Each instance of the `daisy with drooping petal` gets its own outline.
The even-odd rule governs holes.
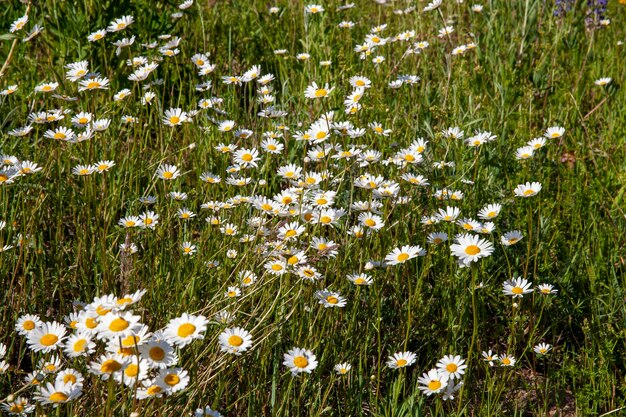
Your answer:
[[[301,373],[310,373],[316,368],[318,363],[315,356],[312,351],[296,347],[295,347],[284,354],[284,359],[283,364],[288,367],[291,372],[294,376]]]
[[[66,330],[63,325],[55,321],[49,322],[42,323],[42,325],[34,329],[27,334],[27,341],[29,348],[35,352],[49,353],[61,346],[66,334]]]
[[[503,292],[505,295],[509,295],[515,298],[522,298],[524,294],[527,294],[533,292],[532,285],[532,283],[525,279],[521,278],[513,278],[515,279],[505,281],[503,284]]]
[[[499,204],[489,204],[483,208],[479,211],[478,216],[481,219],[486,220],[490,220],[497,217],[499,214],[502,208],[503,207]]]
[[[418,389],[428,396],[440,393],[447,387],[448,379],[446,375],[439,373],[437,369],[431,369],[428,373],[424,373],[422,377],[418,378],[419,385]]]
[[[252,338],[249,332],[244,329],[239,327],[227,328],[220,334],[218,339],[220,344],[221,351],[237,355],[239,355],[247,350],[252,344]]]
[[[490,256],[494,250],[492,243],[479,237],[479,236],[467,234],[462,234],[455,238],[455,243],[450,246],[452,254],[458,258],[460,263],[466,266],[480,259],[481,258]]]
[[[389,368],[393,369],[397,369],[406,367],[410,366],[415,363],[416,359],[416,354],[407,350],[406,352],[400,352],[396,353],[392,356],[389,356],[386,363]]]
[[[205,339],[203,334],[206,330],[208,320],[203,316],[200,315],[196,316],[185,313],[181,316],[170,321],[164,330],[165,337],[172,343],[178,346],[183,347],[197,339]]]

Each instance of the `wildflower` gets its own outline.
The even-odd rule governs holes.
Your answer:
[[[539,284],[537,288],[540,293],[544,295],[553,295],[558,293],[558,290],[554,288],[554,286],[550,284]]]
[[[288,367],[291,372],[294,376],[300,373],[311,373],[316,368],[318,363],[315,356],[312,351],[296,347],[295,347],[284,354],[284,359],[283,364]]]
[[[30,349],[36,352],[50,353],[60,347],[63,341],[66,337],[66,328],[61,324],[55,321],[51,322],[46,322],[41,324],[40,326],[27,333],[27,343]]]
[[[532,283],[522,278],[516,278],[512,280],[508,280],[503,283],[503,293],[506,295],[510,295],[514,298],[522,298],[524,294],[532,293],[533,289],[531,287]]]
[[[531,197],[537,194],[542,190],[542,186],[539,182],[535,182],[531,183],[527,181],[525,184],[521,184],[517,186],[514,190],[515,195],[518,197]]]
[[[552,348],[553,347],[549,344],[545,343],[541,343],[533,347],[534,352],[540,355],[544,355],[548,353]]]
[[[343,297],[341,297],[339,293],[329,291],[326,289],[315,293],[316,298],[319,300],[319,304],[322,304],[325,308],[336,307],[345,307],[346,303],[346,299]]]
[[[447,386],[448,380],[447,376],[438,372],[437,369],[431,369],[428,373],[424,373],[418,380],[419,384],[418,389],[428,396],[435,394],[441,393]]]
[[[397,369],[410,366],[416,362],[416,356],[413,352],[407,351],[405,352],[400,352],[396,353],[392,356],[389,356],[387,362],[387,366],[392,369]]]
[[[200,315],[196,316],[185,313],[180,317],[171,320],[166,327],[164,331],[165,337],[172,343],[181,347],[183,347],[190,343],[196,339],[204,339],[203,333],[206,331],[206,327],[207,321],[205,317]]]
[[[463,374],[464,374],[467,367],[464,360],[458,355],[454,356],[450,355],[447,355],[437,362],[437,369],[439,373],[452,380],[456,379],[460,379]]]
[[[227,328],[220,334],[218,340],[219,340],[221,351],[229,353],[239,355],[247,350],[252,344],[252,338],[249,332],[244,329],[239,327]]]
[[[453,255],[459,258],[459,262],[466,266],[473,262],[477,261],[481,258],[490,256],[494,250],[492,243],[477,236],[473,236],[468,234],[464,234],[455,238],[456,243],[451,245],[450,248]]]
[[[483,351],[482,354],[483,360],[489,363],[489,366],[493,366],[495,361],[499,360],[499,356],[497,354],[493,353],[491,349],[487,352]]]

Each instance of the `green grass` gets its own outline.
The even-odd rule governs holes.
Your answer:
[[[63,321],[75,300],[89,302],[97,296],[147,290],[135,312],[154,331],[185,312],[212,317],[224,308],[237,316],[233,323],[251,332],[255,345],[239,357],[220,352],[217,337],[226,326],[211,320],[204,338],[181,350],[179,365],[189,371],[191,382],[185,390],[164,398],[136,401],[134,389],[101,381],[87,372],[86,360],[63,359],[64,367],[74,367],[86,377],[82,396],[56,410],[38,405],[38,414],[125,416],[136,410],[141,415],[189,415],[206,404],[228,416],[488,416],[601,415],[625,406],[626,170],[626,100],[624,95],[626,40],[626,7],[613,1],[609,8],[610,26],[586,29],[582,4],[562,17],[553,17],[553,1],[483,1],[483,13],[471,12],[472,1],[461,4],[446,0],[439,11],[423,12],[423,1],[412,14],[396,15],[393,10],[417,3],[397,2],[387,6],[360,0],[352,10],[336,11],[337,1],[324,2],[325,13],[305,16],[303,2],[282,1],[279,14],[270,15],[267,1],[198,1],[177,20],[170,17],[177,4],[158,1],[48,1],[32,3],[26,28],[40,22],[46,29],[29,43],[18,40],[0,86],[19,84],[17,93],[0,97],[0,153],[39,163],[43,170],[0,186],[0,217],[7,225],[0,233],[0,245],[15,246],[0,255],[0,341],[8,346],[9,371],[0,375],[0,400],[23,388],[23,378],[45,355],[32,353],[14,330],[15,321],[24,313],[39,314],[44,321]],[[249,243],[238,242],[242,233],[255,233],[245,222],[260,212],[245,202],[219,212],[222,220],[239,226],[240,236],[228,237],[204,220],[213,214],[199,205],[240,196],[262,195],[270,198],[289,186],[275,171],[289,162],[305,167],[305,171],[328,171],[337,181],[323,180],[319,189],[337,191],[335,206],[348,212],[334,228],[310,224],[295,246],[304,248],[313,236],[325,237],[339,244],[337,257],[320,259],[308,248],[309,261],[325,278],[312,284],[291,273],[276,277],[264,272],[268,256],[255,249],[272,241],[284,218],[268,218],[272,236]],[[334,135],[325,143],[368,146],[388,158],[420,136],[429,141],[422,163],[410,169],[380,163],[361,168],[353,159],[303,161],[311,146],[292,137],[328,111],[368,132],[355,140]],[[463,217],[475,218],[481,207],[496,202],[504,205],[493,234],[480,236],[494,243],[494,254],[460,269],[447,243],[437,246],[426,243],[428,232],[445,231],[452,237],[463,230],[451,222],[424,227],[419,220],[448,205],[460,208]],[[111,118],[110,128],[77,145],[44,138],[45,130],[70,125],[71,114],[54,124],[33,124],[33,132],[23,138],[7,135],[10,130],[26,125],[29,113],[60,108],[94,113],[96,119]],[[366,171],[398,182],[408,205],[382,200],[383,229],[359,239],[347,234],[358,218],[350,203],[371,200],[372,193],[352,185]],[[244,173],[254,180],[243,188],[225,184],[232,158],[213,149],[220,142],[260,148],[263,133],[281,124],[290,127],[280,140],[287,145],[282,155],[263,154],[258,168]],[[134,56],[159,57],[159,50],[141,47],[163,34],[182,37],[179,55],[164,59],[146,82],[161,79],[153,106],[141,105],[142,85],[126,79],[133,70],[124,62]],[[446,354],[461,355],[468,363],[463,388],[452,401],[418,391],[418,378]],[[221,75],[241,75],[254,64],[272,75],[276,105],[289,113],[282,119],[259,118],[254,81],[239,87],[222,84]],[[393,42],[379,48],[365,61],[353,50],[375,25],[386,24],[385,37],[412,30],[431,45],[423,53],[403,56],[409,42]],[[401,265],[367,271],[375,280],[370,287],[356,287],[345,278],[348,273],[364,272],[367,260],[381,261],[394,248],[409,244],[422,246],[429,253]],[[82,60],[111,81],[109,90],[77,92],[77,84],[65,79],[65,65]],[[171,129],[160,121],[168,108],[196,109],[200,98],[221,97],[227,117],[211,110],[202,111],[189,123]],[[156,195],[159,223],[154,230],[124,229],[116,225],[120,218],[145,212],[138,197]],[[502,282],[517,276],[556,287],[558,295],[528,294],[515,302],[502,293]],[[295,346],[312,350],[320,363],[310,375],[292,377],[283,363],[283,354]],[[516,161],[515,150],[553,125],[565,127],[565,136],[551,140],[528,161]],[[356,115],[344,115],[343,98],[353,90],[348,81],[355,74],[372,80]],[[457,125],[470,137],[475,130],[490,131],[498,138],[477,148],[443,137],[441,130]],[[90,44],[88,34],[129,13],[137,21],[125,30]],[[234,301],[223,296],[228,286],[238,285],[237,272],[252,269],[260,278]],[[2,34],[25,12],[26,5],[12,0],[0,6]],[[108,159],[116,162],[109,172],[82,177],[71,174],[72,167]],[[326,287],[348,299],[345,308],[322,308],[314,293]],[[398,371],[385,366],[388,355],[407,350],[417,354],[416,364]],[[517,358],[515,367],[488,366],[480,355],[488,349]],[[217,130],[215,122],[230,119],[255,134],[243,140]],[[327,100],[306,100],[303,92],[312,81],[336,87]],[[59,82],[58,93],[79,98],[67,103],[32,90],[43,81]],[[201,78],[189,58],[206,51],[217,69]],[[544,189],[528,200],[514,197],[515,186],[538,180]],[[176,164],[184,175],[170,182],[154,176],[160,163]],[[420,76],[418,84],[391,90],[387,84],[403,73]],[[444,187],[465,193],[461,201],[437,201],[431,194]],[[428,177],[429,187],[414,187],[399,178],[407,170]],[[501,234],[520,229],[524,240],[508,248],[500,244]],[[135,43],[117,56],[112,41],[136,35]],[[444,18],[456,29],[447,42],[436,37]],[[14,38],[0,36],[0,66],[9,54]],[[203,184],[198,178],[206,170],[223,177],[221,184]],[[194,257],[182,256],[179,244],[190,240],[199,247]],[[477,47],[461,56],[450,56],[451,48],[474,41]],[[373,134],[368,125],[375,121],[394,131],[387,137]],[[118,246],[128,240],[140,248],[134,256],[121,255]],[[555,346],[547,356],[539,357],[532,348],[541,341]],[[332,366],[347,361],[354,367],[346,376],[336,376]],[[187,192],[189,200],[177,203],[166,196],[171,191]],[[185,222],[175,215],[184,206],[198,215]],[[203,80],[213,80],[211,92],[196,92],[194,86]],[[132,96],[115,103],[112,96],[125,87]],[[454,168],[434,169],[433,161],[455,161]],[[133,115],[141,122],[131,125],[120,124],[122,115]],[[593,85],[600,76],[613,78],[607,87]],[[343,19],[357,23],[351,30],[337,27]],[[312,55],[307,63],[294,58],[301,51]],[[387,59],[377,67],[370,60],[379,54]],[[225,256],[228,249],[239,251],[235,260]],[[273,54],[280,48],[289,50],[285,57]],[[319,66],[321,60],[333,60],[330,67]],[[32,387],[20,394],[32,398]]]

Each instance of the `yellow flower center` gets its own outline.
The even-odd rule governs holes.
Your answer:
[[[526,189],[528,190],[525,190],[523,194],[526,196],[532,195],[536,192],[535,191],[531,189]]]
[[[157,385],[153,385],[147,389],[147,394],[153,396],[151,395],[156,395],[162,392],[162,388]]]
[[[470,245],[466,248],[465,249],[465,253],[469,255],[475,255],[481,252],[480,248],[478,246],[474,245]]]
[[[371,219],[366,219],[364,222],[365,225],[369,227],[373,227],[376,226],[376,222],[375,220],[370,218]]]
[[[408,363],[407,360],[403,359],[399,359],[398,361],[397,359],[396,365],[399,367],[403,367]]]
[[[397,258],[398,261],[403,262],[409,259],[410,255],[406,253],[402,253],[398,255]]]
[[[303,368],[307,367],[309,363],[307,359],[303,356],[299,356],[295,357],[293,362],[296,367],[299,368]]]
[[[286,237],[291,237],[296,236],[297,232],[296,230],[290,229],[292,230],[288,230],[285,234]]]
[[[46,91],[45,92],[53,90],[51,89],[53,88],[49,85],[46,85],[42,87],[42,91]]]
[[[63,382],[66,383],[70,383],[75,384],[77,380],[76,376],[72,374],[66,374],[63,378]]]
[[[332,218],[328,216],[323,216],[320,218],[320,222],[324,224],[327,224],[332,222]]]
[[[243,344],[243,340],[240,336],[234,335],[233,335],[229,337],[228,341],[229,345],[234,346],[240,346]]]
[[[362,80],[358,80],[355,82],[356,86],[359,86],[360,87],[365,85],[365,82]]]
[[[50,395],[48,399],[50,402],[57,403],[63,402],[68,400],[69,397],[64,393],[62,392],[54,392],[54,393]]]
[[[82,352],[84,351],[87,344],[87,340],[85,339],[81,339],[77,341],[76,341],[73,346],[73,351],[79,353],[77,352]]]
[[[180,379],[178,375],[176,374],[169,374],[164,377],[164,381],[167,385],[172,386],[173,386],[177,385],[180,381]]]
[[[129,327],[130,323],[124,319],[122,318],[115,318],[109,325],[109,330],[113,331],[114,332],[118,332],[126,330]]]
[[[104,373],[112,373],[118,371],[122,368],[122,364],[117,361],[113,359],[109,359],[102,363],[100,370]]]
[[[57,343],[59,339],[57,335],[56,334],[48,333],[41,337],[40,342],[43,346],[51,346]]]
[[[272,270],[277,271],[279,271],[283,269],[282,265],[278,264],[275,264],[271,266]]]
[[[250,154],[244,154],[241,158],[243,161],[248,162],[252,161],[253,160],[253,156]]]
[[[336,305],[339,301],[337,297],[331,295],[326,297],[326,301],[330,304]]]
[[[511,363],[510,359],[508,358],[503,358],[502,361],[503,364],[508,365]]]
[[[179,337],[188,337],[193,334],[196,330],[196,326],[190,323],[183,323],[178,329],[177,333]]]
[[[24,405],[21,403],[15,403],[11,405],[9,409],[10,413],[14,413],[17,414],[22,413],[24,409]]]
[[[316,139],[324,139],[327,135],[328,134],[324,131],[319,131],[316,135]],[[319,156],[320,158],[324,156],[324,153],[322,152],[318,154],[318,158]],[[321,157],[320,155],[321,153]]]
[[[446,365],[446,371],[450,372],[448,373],[453,373],[457,371],[458,367],[455,363],[450,363]]]
[[[56,132],[53,137],[55,138],[53,139],[65,139],[66,137],[65,133],[61,132]]]
[[[328,93],[326,89],[320,88],[322,89],[317,89],[314,94],[316,98],[317,97],[323,97],[327,96]]]
[[[136,378],[139,372],[139,366],[136,364],[129,364],[124,371],[125,376],[129,377],[130,378]]]
[[[169,120],[171,124],[178,124],[180,122],[180,118],[177,116],[171,116]]]
[[[428,386],[429,390],[434,391],[438,390],[441,388],[442,384],[439,380],[433,380],[428,383]]]
[[[100,87],[102,85],[98,82],[96,81],[92,81],[88,83],[86,87],[89,89],[92,89]]]
[[[523,289],[521,287],[517,286],[513,288],[512,288],[511,292],[514,294],[519,295],[523,294]]]
[[[90,329],[93,329],[97,327],[98,323],[95,318],[87,318],[85,322],[85,326]]]
[[[25,320],[22,325],[23,329],[27,330],[29,331],[34,329],[36,325],[34,321],[30,320]]]
[[[130,335],[122,339],[122,346],[127,347],[134,347],[140,340],[140,336]]]
[[[173,178],[173,172],[167,171],[162,174],[165,179],[169,179]]]
[[[149,351],[149,355],[152,360],[159,361],[163,360],[165,356],[165,350],[158,346],[153,346]]]

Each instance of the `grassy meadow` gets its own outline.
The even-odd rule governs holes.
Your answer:
[[[626,416],[626,46],[626,3],[616,0],[600,11],[602,1],[484,0],[322,2],[241,0],[4,1],[0,3],[0,407],[2,415],[82,416]]]

